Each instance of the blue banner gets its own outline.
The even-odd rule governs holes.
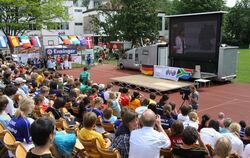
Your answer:
[[[77,54],[77,49],[73,48],[46,48],[45,51],[46,55],[51,55],[49,56],[58,55],[73,54]]]

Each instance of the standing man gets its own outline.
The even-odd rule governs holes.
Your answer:
[[[199,97],[199,95],[198,91],[197,91],[195,86],[193,85],[192,84],[189,88],[191,93],[190,94],[189,98],[190,100],[190,104],[194,110],[198,110],[199,105],[198,101]]]
[[[82,71],[79,78],[81,83],[85,85],[87,84],[87,82],[90,78],[90,74],[87,70],[89,69],[86,67],[84,67],[83,72]]]
[[[161,121],[160,116],[155,114],[152,110],[149,109],[144,111],[141,117],[141,119],[143,126],[141,129],[138,129],[131,132],[130,140],[129,157],[130,158],[159,158],[160,156],[160,149],[162,148],[166,148],[170,147],[171,143],[169,138],[165,132],[161,125]],[[157,128],[157,130],[154,130],[155,125]]]

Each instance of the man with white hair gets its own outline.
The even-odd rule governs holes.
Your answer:
[[[232,153],[235,153],[242,157],[243,153],[244,146],[242,140],[240,138],[240,126],[239,124],[234,122],[230,124],[229,129],[230,133],[225,133],[221,135],[225,137],[226,137],[231,141],[232,147]]]
[[[155,114],[152,110],[148,109],[149,110],[144,111],[141,117],[141,119],[143,126],[141,129],[138,129],[131,132],[130,139],[129,158],[147,158],[145,157],[152,158],[159,158],[160,156],[160,149],[162,148],[166,148],[170,147],[171,143],[169,138],[165,132],[161,125],[161,120],[159,115],[155,115]],[[158,131],[154,130],[155,125],[157,127]]]

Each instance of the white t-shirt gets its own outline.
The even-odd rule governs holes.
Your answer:
[[[204,144],[208,144],[211,145],[212,148],[214,148],[214,146],[217,140],[221,137],[222,137],[222,134],[221,134],[214,129],[212,128],[202,128],[200,132],[200,136],[202,141],[203,141]]]
[[[189,116],[188,115],[186,116],[181,115],[183,114],[178,114],[177,119],[178,120],[184,122],[189,120]]]
[[[194,127],[197,131],[199,126],[198,123],[199,122],[195,122],[191,120],[187,120],[183,122],[184,129],[185,128],[188,126]]]
[[[163,148],[168,148],[171,144],[170,139],[162,133],[155,130],[151,127],[143,127],[143,128],[132,131],[130,137],[130,141],[129,158],[159,158],[160,156],[160,149]]]
[[[16,93],[17,94],[19,94],[23,96],[24,97],[26,97],[27,96],[24,91],[20,88],[19,87]]]
[[[243,158],[250,158],[250,144],[246,145],[243,153]]]
[[[242,141],[234,134],[230,133],[225,133],[223,134],[221,135],[225,137],[226,137],[231,141],[232,147],[232,153],[236,153],[241,156],[243,155],[243,150],[244,146]]]
[[[6,95],[3,95],[8,99],[8,103],[7,106],[5,110],[6,113],[12,116],[14,115],[16,110],[14,106],[14,103],[12,99]]]

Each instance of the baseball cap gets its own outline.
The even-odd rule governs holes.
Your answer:
[[[17,78],[13,81],[17,84],[25,83],[27,81],[20,77]]]

